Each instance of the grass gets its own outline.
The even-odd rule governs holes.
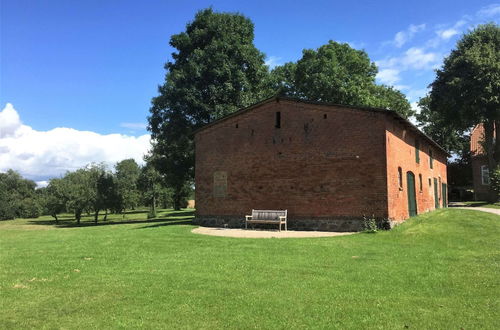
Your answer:
[[[500,209],[500,202],[495,203],[491,203],[484,201],[467,201],[465,202],[461,202],[468,206],[475,207],[482,207],[491,208]]]
[[[498,313],[499,305],[500,220],[498,216],[477,211],[441,209],[412,219],[391,231],[329,238],[289,239],[242,239],[215,237],[192,234],[188,210],[178,213],[162,211],[159,220],[120,224],[123,220],[113,218],[114,223],[109,225],[73,227],[68,219],[56,227],[49,218],[0,222],[0,328],[206,328],[330,328],[421,329],[500,328]],[[138,213],[127,220],[145,219],[146,214]]]

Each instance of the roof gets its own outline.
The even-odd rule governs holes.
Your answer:
[[[385,114],[391,117],[422,137],[449,157],[451,155],[442,147],[408,120],[395,111],[387,109],[374,107],[358,106],[347,105],[315,101],[310,101],[297,98],[281,96],[274,96],[269,98],[248,106],[216,120],[194,131],[194,135],[208,128],[216,125],[228,119],[238,116],[262,105],[273,102],[278,102],[282,100],[299,103],[318,105],[339,107],[365,111],[377,112]]]

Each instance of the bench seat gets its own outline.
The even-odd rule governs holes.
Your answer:
[[[285,227],[285,232],[287,229],[287,210],[252,210],[252,215],[246,215],[245,224],[245,228],[247,229],[249,224],[279,224],[279,231],[281,231],[282,225],[283,223]]]

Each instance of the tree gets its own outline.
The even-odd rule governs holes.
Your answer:
[[[296,63],[288,63],[277,67],[271,72],[270,87],[280,94],[308,100],[359,106],[383,107],[396,111],[406,118],[413,114],[413,110],[403,94],[392,87],[374,84],[378,68],[369,58],[365,51],[353,49],[346,43],[338,43],[330,40],[329,43],[320,47],[316,50],[308,49],[304,50],[302,58]]]
[[[177,50],[172,55],[173,60],[166,63],[165,68],[167,72],[164,84],[159,87],[159,95],[152,100],[148,127],[152,134],[155,165],[173,191],[175,196],[181,195],[186,183],[193,180],[194,158],[193,131],[206,124],[238,109],[256,102],[269,94],[269,90],[264,87],[267,74],[267,67],[264,63],[264,55],[253,46],[253,23],[241,14],[217,13],[210,9],[206,9],[197,13],[194,20],[186,25],[186,31],[171,37],[169,44]],[[174,209],[180,209],[179,201],[178,197],[174,199]]]
[[[447,122],[449,126],[457,131],[465,131],[480,123],[484,125],[485,132],[484,141],[485,152],[488,159],[489,168],[492,172],[500,162],[500,27],[496,24],[491,24],[480,25],[461,38],[457,43],[456,47],[444,61],[443,67],[436,71],[436,79],[430,86],[430,111]],[[496,193],[492,190],[491,195],[492,201],[497,199]]]
[[[19,218],[35,218],[39,216],[41,212],[41,209],[38,197],[35,192],[36,184],[34,181],[23,178],[17,171],[9,170],[5,173],[0,173],[0,220]]]
[[[95,192],[88,170],[86,168],[82,168],[73,172],[69,172],[62,178],[65,186],[64,188],[67,192],[68,201],[67,202],[67,208],[74,212],[77,223],[80,225],[82,213],[86,210],[90,210],[92,209]]]
[[[150,210],[148,214],[148,218],[152,218],[156,217],[156,206],[157,200],[160,194],[161,188],[161,177],[159,173],[151,163],[147,162],[141,169],[140,175],[138,181],[138,186],[142,194],[144,203],[150,207]]]
[[[126,159],[119,162],[115,165],[115,171],[116,183],[119,197],[121,200],[121,205],[120,210],[125,209],[135,209],[139,202],[139,192],[137,186],[138,179],[140,174],[140,168],[134,159]]]
[[[45,202],[45,212],[55,218],[57,224],[58,222],[58,215],[66,210],[66,205],[68,201],[68,191],[65,190],[66,186],[63,181],[63,179],[58,178],[54,178],[50,180],[48,185],[44,192]]]

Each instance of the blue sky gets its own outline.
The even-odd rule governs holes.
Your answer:
[[[0,108],[0,121],[11,124],[7,143],[0,130],[0,171],[13,167],[28,177],[41,180],[77,166],[82,162],[99,161],[98,156],[111,163],[126,153],[111,156],[104,150],[82,157],[75,154],[79,139],[91,140],[89,133],[101,147],[124,142],[98,142],[119,135],[138,150],[144,145],[145,125],[151,98],[157,94],[157,85],[162,83],[165,73],[163,67],[173,50],[168,44],[171,35],[182,31],[198,10],[211,6],[217,11],[241,12],[255,23],[255,46],[267,55],[270,66],[300,59],[303,48],[316,48],[332,40],[350,43],[353,47],[366,50],[372,60],[379,65],[378,81],[399,87],[412,103],[425,94],[426,87],[434,79],[434,72],[462,34],[479,23],[500,21],[500,3],[478,0],[435,1],[268,1],[45,1],[1,0],[0,5]],[[41,140],[43,135],[24,142],[13,132],[20,127],[31,132],[53,134],[45,143],[64,144],[59,134],[72,137],[71,150],[61,158],[62,150],[57,154],[44,154],[22,144]],[[57,128],[71,129],[64,134],[53,130]],[[84,149],[93,149],[88,144]]]

